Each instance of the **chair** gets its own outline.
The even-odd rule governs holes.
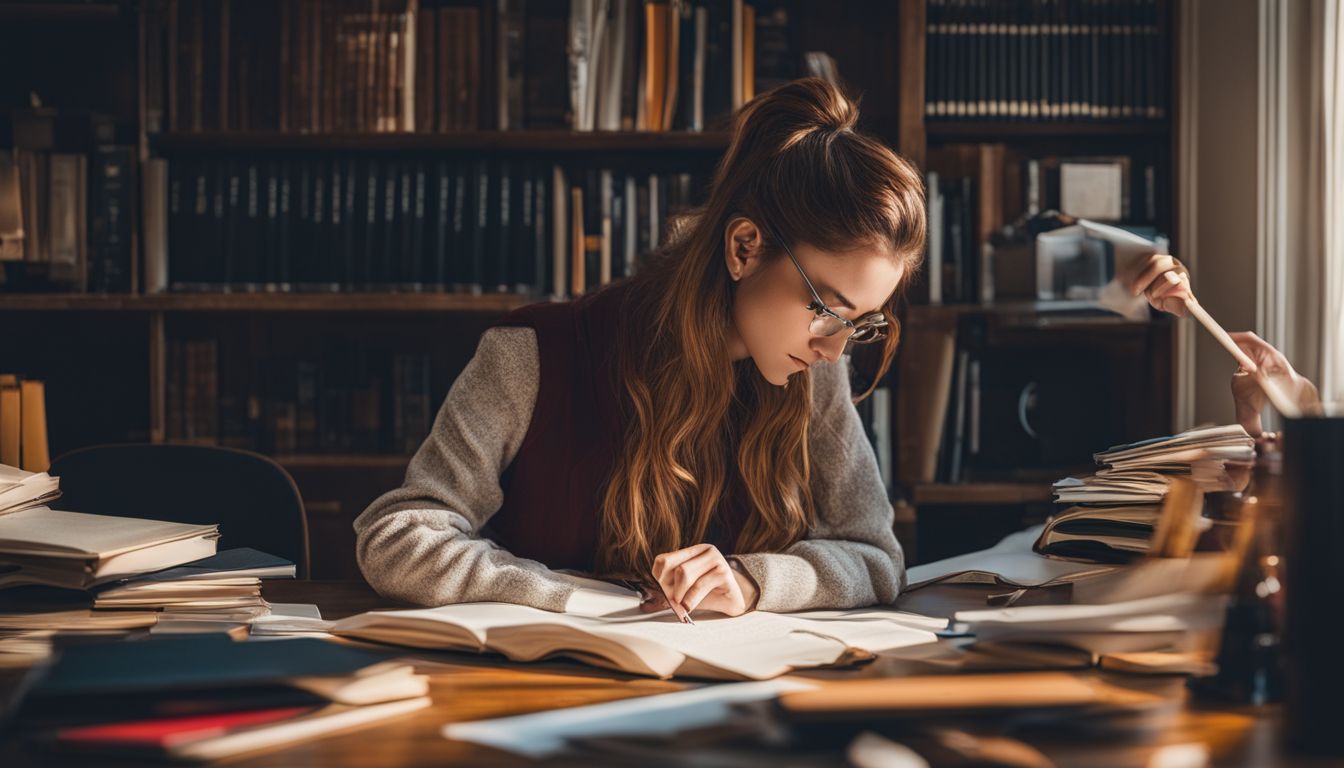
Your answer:
[[[291,476],[274,460],[249,451],[209,446],[165,444],[110,444],[77,449],[55,459],[48,473],[58,478],[63,494],[52,506],[63,510],[198,524],[220,524],[219,550],[248,546],[295,562],[298,578],[308,578],[310,563],[308,526],[301,496]]]

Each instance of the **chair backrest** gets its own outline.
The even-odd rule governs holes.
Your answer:
[[[59,509],[136,518],[220,525],[219,549],[250,547],[294,561],[299,578],[309,577],[309,549],[308,528],[301,496],[291,476],[279,465],[265,456],[247,451],[209,446],[162,444],[112,444],[83,448],[61,455],[52,464],[48,474],[58,478],[63,495],[52,506]]]

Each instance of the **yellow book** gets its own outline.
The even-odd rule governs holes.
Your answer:
[[[41,381],[24,380],[20,384],[21,415],[20,420],[20,450],[22,462],[21,469],[32,472],[45,472],[50,465],[46,419],[44,385]]]
[[[15,385],[7,385],[0,381],[0,464],[18,467],[20,463],[21,401],[19,388]]]

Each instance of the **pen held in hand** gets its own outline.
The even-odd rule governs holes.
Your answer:
[[[660,585],[659,589],[664,601],[681,623],[694,626],[694,622],[687,611],[679,604],[671,600]]]

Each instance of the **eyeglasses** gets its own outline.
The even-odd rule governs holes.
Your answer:
[[[856,322],[852,322],[842,317],[826,306],[798,261],[784,240],[775,233],[775,239],[779,242],[802,277],[814,300],[806,308],[816,313],[810,323],[809,330],[816,337],[831,337],[847,331],[847,343],[868,344],[880,341],[886,337],[887,319],[882,313],[876,312],[863,316]]]

